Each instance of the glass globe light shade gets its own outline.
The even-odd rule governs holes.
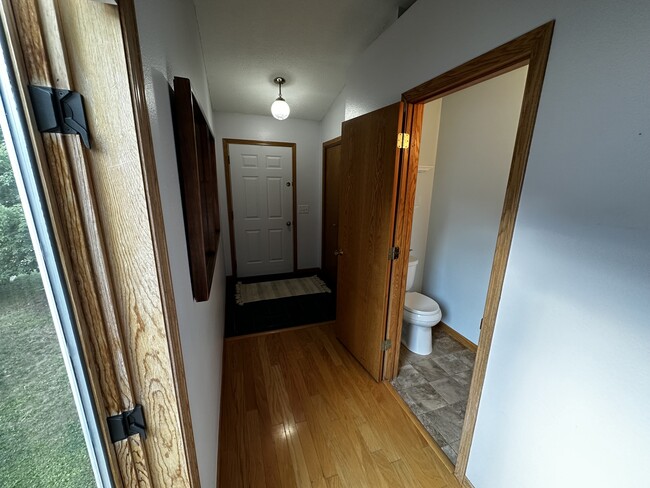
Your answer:
[[[279,120],[283,120],[287,119],[290,113],[290,108],[286,101],[282,97],[278,97],[273,103],[271,107],[271,110],[273,117]]]

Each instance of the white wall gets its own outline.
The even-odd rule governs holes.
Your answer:
[[[650,66],[650,3],[645,0],[608,1],[548,0],[451,1],[419,0],[354,63],[345,88],[347,118],[393,103],[405,91],[550,20],[557,20],[495,332],[467,476],[477,488],[537,488],[639,486],[650,480],[650,417],[646,411],[650,401],[650,212]]]
[[[442,98],[428,103],[424,106],[422,125],[422,137],[420,143],[420,149],[417,180],[410,246],[410,254],[418,258],[419,263],[416,269],[416,274],[412,291],[422,291],[422,284],[426,267],[428,235],[432,193],[434,184],[440,120],[442,103]]]
[[[215,138],[217,142],[217,163],[219,190],[219,200],[221,223],[227,274],[231,274],[231,262],[223,149],[222,139],[226,138],[296,143],[296,177],[297,205],[309,205],[309,214],[297,214],[298,249],[297,262],[299,269],[314,268],[320,267],[321,251],[322,191],[322,158],[321,127],[319,122],[290,118],[283,121],[279,121],[270,116],[265,116],[214,112]]]
[[[211,124],[211,108],[195,11],[192,2],[180,2],[176,0],[138,0],[136,10],[145,77],[147,105],[149,109],[164,219],[181,339],[201,483],[205,487],[216,487],[217,465],[218,425],[220,404],[221,374],[225,301],[225,275],[222,239],[209,301],[200,303],[194,303],[191,288],[180,187],[176,158],[171,112],[169,88],[175,75],[191,79],[194,92],[206,116]]]
[[[441,306],[445,323],[476,344],[478,340],[501,215],[513,151],[527,71],[526,66],[443,98],[435,174],[430,202],[430,219],[428,223],[428,236],[424,266],[423,293],[434,298]]]
[[[333,139],[341,135],[341,124],[345,116],[345,105],[346,97],[344,88],[334,101],[329,110],[321,122],[322,135],[321,137],[323,142]]]

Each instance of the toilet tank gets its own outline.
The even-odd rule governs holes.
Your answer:
[[[418,259],[413,256],[409,256],[408,270],[407,275],[407,280],[406,287],[407,291],[411,289],[414,283],[416,273],[416,269],[418,264]]]

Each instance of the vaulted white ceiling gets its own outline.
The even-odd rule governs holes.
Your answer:
[[[397,19],[399,7],[409,7],[416,0],[195,0],[213,109],[219,111],[269,115],[271,104],[277,96],[277,87],[272,80],[278,75],[288,80],[283,87],[283,95],[291,107],[291,117],[312,120],[321,120],[343,87],[347,69],[356,57],[383,31]]]

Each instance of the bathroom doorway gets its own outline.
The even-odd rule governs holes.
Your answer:
[[[415,354],[402,343],[398,374],[392,384],[405,402],[452,463],[456,464],[471,381],[501,215],[512,158],[527,74],[527,65],[424,104],[417,179],[410,245],[410,272],[415,275],[408,295],[421,300],[406,300],[407,304],[432,298],[442,310],[441,322],[433,326],[431,354]],[[415,326],[403,323],[403,332]]]
[[[343,246],[339,248],[338,288],[346,291],[337,296],[357,296],[347,300],[348,308],[337,307],[337,336],[373,377],[385,380],[394,380],[399,370],[400,344],[405,298],[408,262],[406,250],[410,249],[423,116],[425,104],[527,65],[528,69],[505,194],[502,204],[496,241],[478,339],[478,345],[461,432],[454,472],[457,479],[464,484],[478,410],[514,228],[554,25],[553,20],[402,94],[402,103],[387,106],[343,123],[341,150],[344,168],[372,165],[377,167],[375,173],[376,191],[364,195],[363,205],[350,205],[347,198],[358,198],[358,192],[349,191],[358,181],[354,174],[344,175],[340,205],[340,217],[345,216],[346,210],[359,221],[377,222],[373,217],[382,212],[395,220],[382,220],[383,230],[374,232],[381,239],[367,238],[374,255],[368,259],[367,247]],[[340,218],[339,243],[345,243],[353,234],[362,232]],[[380,187],[392,185],[392,198],[376,200]],[[379,270],[388,280],[369,280],[367,274],[370,269]],[[339,323],[344,316],[356,314],[361,320],[347,320],[344,328]],[[377,313],[370,319],[365,313],[366,309]],[[364,303],[371,303],[371,295],[373,307],[364,307]],[[383,320],[383,326],[377,327],[375,322]],[[383,299],[376,291],[383,288]]]

